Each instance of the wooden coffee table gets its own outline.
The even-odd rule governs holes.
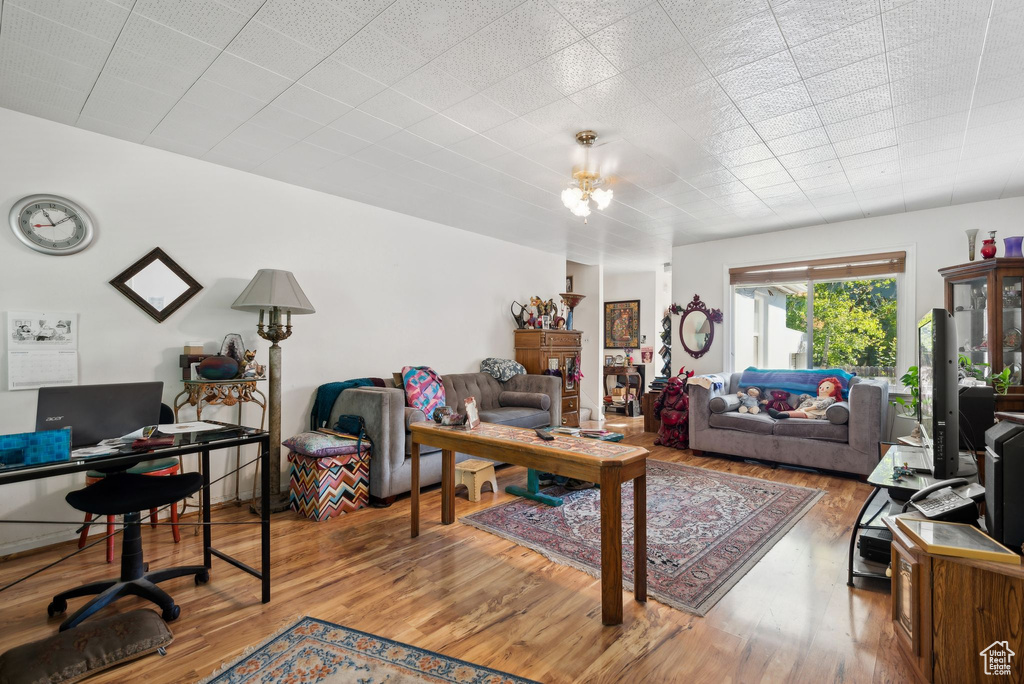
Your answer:
[[[411,424],[411,537],[419,535],[419,457],[420,445],[442,448],[442,524],[455,523],[454,475],[455,471],[455,453],[459,452],[600,484],[601,514],[601,554],[602,622],[606,625],[621,625],[623,612],[622,581],[622,529],[621,484],[634,480],[634,598],[639,602],[645,602],[647,593],[646,522],[646,466],[647,450],[641,447],[559,435],[552,441],[541,440],[533,430],[485,423],[471,430],[423,422]]]

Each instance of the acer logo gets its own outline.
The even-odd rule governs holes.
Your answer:
[[[47,417],[45,418],[45,422],[55,422],[59,421],[63,419],[63,416],[50,416],[52,417]]]

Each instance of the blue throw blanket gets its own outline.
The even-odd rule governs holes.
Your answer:
[[[361,378],[344,381],[328,383],[318,387],[311,413],[311,431],[326,425],[330,418],[330,414],[334,404],[338,397],[344,390],[355,387],[374,386],[373,380],[366,378]]]
[[[820,382],[827,377],[836,377],[840,382],[843,398],[848,400],[849,390],[849,382],[854,376],[841,369],[764,370],[750,367],[743,371],[738,384],[740,388],[756,387],[766,390],[783,390],[795,395],[806,394],[817,397],[817,387]]]

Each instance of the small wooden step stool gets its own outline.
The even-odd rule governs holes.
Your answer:
[[[455,486],[466,485],[468,490],[468,497],[471,502],[476,502],[480,501],[483,484],[490,482],[492,492],[497,493],[496,477],[493,462],[473,459],[455,463]]]

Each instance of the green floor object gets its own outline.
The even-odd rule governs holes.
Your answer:
[[[561,506],[564,501],[560,498],[541,493],[539,492],[539,477],[537,471],[533,469],[528,469],[527,487],[525,489],[519,486],[511,485],[505,487],[505,492],[535,501],[554,507]]]

